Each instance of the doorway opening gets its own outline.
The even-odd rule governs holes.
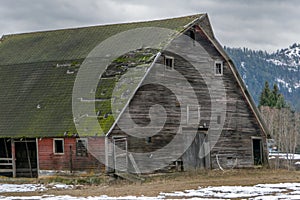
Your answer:
[[[19,139],[21,140],[16,140],[14,141],[15,145],[16,168],[16,173],[17,177],[29,177],[33,178],[38,176],[37,152],[37,150],[36,139],[22,139],[24,140]]]
[[[255,165],[262,165],[263,163],[263,156],[262,143],[262,139],[252,139],[253,155],[254,166]]]

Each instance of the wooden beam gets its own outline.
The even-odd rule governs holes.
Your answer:
[[[0,158],[0,161],[12,161],[12,158]]]
[[[13,172],[13,169],[0,169],[0,172],[3,173]]]
[[[39,177],[40,176],[39,163],[39,147],[38,149],[39,145],[39,140],[40,139],[36,138],[36,155],[37,169],[37,176]]]
[[[0,163],[0,166],[12,166],[12,163]]]
[[[33,178],[33,176],[31,162],[30,156],[28,148],[28,143],[26,142],[25,141],[26,151],[28,162],[29,167],[30,171],[31,178]]]
[[[11,143],[12,155],[12,166],[13,178],[17,177],[16,176],[16,163],[15,148],[15,144],[14,139],[11,139]]]

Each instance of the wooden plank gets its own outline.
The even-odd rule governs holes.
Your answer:
[[[28,168],[19,168],[18,167],[17,172],[21,172],[22,173],[26,172],[30,173],[30,171]],[[32,170],[32,172],[36,172],[37,170],[37,168],[32,168],[31,172]]]
[[[142,183],[142,182],[146,180],[144,179],[143,178],[136,175],[131,174],[127,173],[122,173],[118,172],[114,174],[124,179],[135,183],[136,182]]]
[[[12,166],[14,164],[10,163],[0,163],[0,166]]]
[[[13,172],[13,169],[0,169],[0,172],[3,173],[8,173]]]
[[[28,147],[28,143],[26,142],[25,144],[27,157],[28,161],[28,163],[30,171],[31,178],[33,178],[33,176],[31,162],[29,151]]]
[[[12,158],[0,158],[0,161],[12,161]]]
[[[16,176],[16,159],[15,144],[14,139],[11,139],[11,143],[12,155],[12,164],[13,164],[12,166],[13,178],[17,177]]]
[[[137,163],[136,163],[134,158],[132,154],[130,152],[129,154],[129,158],[135,170],[135,171],[137,174],[141,174],[141,173],[137,165]]]

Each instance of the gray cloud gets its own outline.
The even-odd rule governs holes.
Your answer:
[[[139,21],[172,17],[187,15],[198,13],[208,13],[217,37],[222,44],[227,46],[244,47],[274,51],[279,48],[283,48],[295,42],[299,43],[300,39],[298,35],[300,27],[297,22],[300,17],[300,2],[297,0],[254,0],[250,1],[228,0],[153,0],[84,0],[54,0],[50,1],[32,0],[23,1],[21,0],[5,0],[1,1],[0,12],[0,34],[4,34],[74,27],[112,23]]]

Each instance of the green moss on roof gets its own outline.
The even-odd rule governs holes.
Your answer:
[[[92,49],[102,41],[111,36],[118,33],[135,28],[146,27],[161,27],[176,30],[182,30],[184,26],[197,19],[201,15],[196,15],[185,17],[145,22],[99,26],[40,32],[9,35],[3,37],[0,42],[0,137],[56,137],[63,136],[66,131],[70,135],[77,133],[73,120],[72,107],[72,94],[73,86],[80,64]],[[95,98],[99,100],[95,104],[95,114],[104,132],[99,132],[98,127],[91,127],[86,134],[93,136],[96,132],[100,135],[107,132],[115,120],[112,114],[111,102],[115,105],[114,109],[118,112],[122,110],[145,74],[147,69],[151,64],[157,51],[143,52],[136,51],[117,58],[107,69],[100,81],[100,85],[95,93]],[[91,118],[87,118],[83,123],[88,124]],[[126,71],[126,76],[119,76],[125,73]],[[115,88],[119,83],[119,87]]]
[[[0,111],[0,138],[8,135],[13,136],[24,136],[28,137],[33,136],[62,135],[67,130],[75,131],[75,128],[72,117],[72,104],[71,102],[73,83],[75,79],[77,67],[57,67],[55,62],[49,62],[45,63],[35,63],[19,65],[0,66],[0,71]],[[75,72],[72,74],[68,74],[67,70]]]
[[[95,97],[98,101],[95,102],[95,111],[97,115],[99,123],[102,129],[98,134],[106,134],[115,121],[113,113],[120,114],[125,105],[133,94],[135,90],[153,61],[155,56],[159,50],[146,48],[147,49],[138,49],[134,51],[129,52],[117,58],[109,65],[104,73],[101,78],[95,93]],[[112,109],[112,103],[114,106]]]
[[[0,65],[10,64],[38,62],[68,60],[72,60],[85,58],[91,50],[104,40],[118,33],[136,28],[147,27],[161,27],[175,30],[179,30],[195,19],[199,18],[200,14],[191,16],[169,19],[144,22],[96,26],[81,28],[67,29],[51,31],[38,32],[10,35],[8,35],[3,37],[0,44]]]

